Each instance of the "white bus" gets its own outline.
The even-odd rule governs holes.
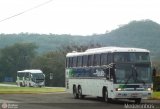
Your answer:
[[[23,87],[27,86],[31,87],[36,86],[40,87],[45,86],[45,77],[44,73],[40,70],[34,69],[29,69],[31,70],[27,70],[17,71],[17,81],[16,82],[18,86]]]
[[[103,47],[99,48],[89,49],[84,52],[76,52],[68,53],[66,56],[66,66],[65,70],[66,84],[66,90],[74,95],[74,98],[83,98],[88,95],[93,96],[102,97],[104,101],[109,102],[113,99],[127,99],[134,100],[136,104],[137,103],[141,103],[141,99],[146,99],[150,97],[151,97],[153,85],[152,80],[151,63],[149,53],[150,53],[147,49],[133,48],[111,47]]]

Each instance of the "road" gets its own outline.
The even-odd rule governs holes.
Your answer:
[[[21,87],[13,84],[6,84],[0,83],[0,86],[4,86],[9,87],[7,86],[14,87]],[[55,88],[53,87],[46,87],[45,85],[45,88]],[[58,88],[66,88],[64,87],[55,87]]]
[[[124,101],[114,101],[114,103],[107,103],[103,102],[95,97],[86,97],[86,98],[82,100],[78,99],[74,99],[72,95],[67,93],[50,93],[48,94],[0,94],[0,108],[1,109],[1,107],[5,106],[4,104],[8,103],[6,104],[11,107],[9,108],[12,109],[49,109],[123,109],[125,108],[125,104],[130,104],[130,105],[134,104],[132,102]],[[153,103],[155,104],[151,104],[152,105],[157,106],[160,104],[158,103]],[[141,104],[146,104],[143,100],[143,103]],[[151,105],[150,104],[148,101],[147,104]],[[160,105],[159,107],[156,109],[160,108]]]
[[[13,87],[17,87],[17,85],[9,84],[4,84],[0,83],[0,86],[7,86],[7,87],[9,86]]]

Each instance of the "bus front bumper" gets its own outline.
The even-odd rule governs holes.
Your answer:
[[[138,98],[147,99],[151,97],[152,93],[151,91],[116,91],[114,95],[115,95],[114,98]]]
[[[44,82],[40,82],[38,83],[34,83],[34,86],[44,86],[46,84]]]

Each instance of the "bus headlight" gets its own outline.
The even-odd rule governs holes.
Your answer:
[[[116,91],[122,91],[122,88],[116,88]]]
[[[147,88],[148,91],[151,91],[153,89],[151,88]]]

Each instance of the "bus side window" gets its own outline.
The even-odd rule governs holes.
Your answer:
[[[107,61],[108,59],[108,64],[113,63],[113,57],[112,53],[108,53],[107,59],[108,57]]]
[[[78,59],[77,66],[80,67],[82,66],[82,56],[78,56]]]
[[[102,55],[101,53],[101,65],[107,65],[107,53],[103,53]]]
[[[93,55],[88,55],[88,66],[93,66]]]
[[[87,66],[88,58],[87,54],[86,56],[85,54],[83,57],[83,66]]]
[[[77,57],[73,57],[73,67],[76,67],[77,65]]]
[[[27,78],[29,78],[29,73],[27,71],[25,74],[26,79]]]
[[[69,67],[73,67],[73,61],[71,60],[73,60],[71,56],[69,59]]]
[[[93,65],[95,66],[99,66],[100,64],[100,54],[95,54],[94,56],[94,60],[93,63],[94,61]]]

